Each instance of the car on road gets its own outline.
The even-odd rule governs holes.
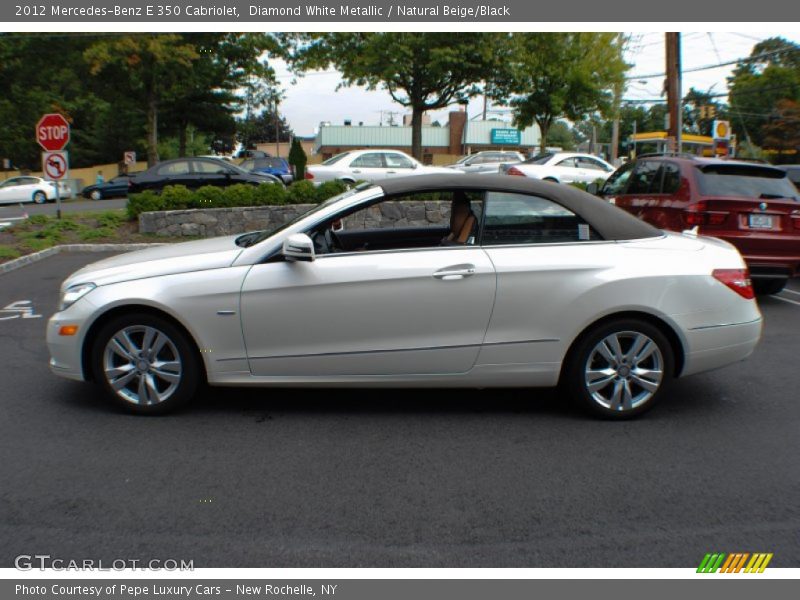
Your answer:
[[[36,176],[24,175],[10,178],[0,183],[0,204],[11,204],[33,202],[39,204],[56,201],[57,192],[56,185],[62,199],[72,198],[71,188],[64,182],[52,182]]]
[[[121,174],[103,183],[97,183],[86,186],[81,190],[81,195],[85,198],[97,201],[111,198],[124,197],[128,195],[129,179],[133,175]]]
[[[345,152],[331,157],[320,164],[307,166],[305,178],[315,183],[321,183],[333,180],[340,180],[350,184],[360,181],[376,182],[391,178],[435,174],[452,174],[454,170],[443,167],[426,166],[403,152],[392,150],[359,150]]]
[[[787,172],[788,177],[793,184],[800,190],[800,165],[781,165],[778,167]]]
[[[255,173],[264,173],[278,177],[287,185],[292,184],[294,177],[291,167],[286,159],[279,157],[260,157],[258,158],[249,158],[240,163],[240,167],[247,171]]]
[[[604,180],[614,172],[614,167],[602,159],[590,154],[559,152],[553,152],[536,156],[521,163],[501,167],[501,171],[508,175],[533,178],[560,183],[582,183],[587,184],[600,180]]]
[[[749,356],[761,336],[762,320],[743,260],[735,248],[717,239],[663,232],[596,197],[572,187],[501,175],[451,175],[387,179],[377,185],[361,184],[275,229],[156,247],[101,260],[72,274],[62,284],[59,310],[47,323],[52,372],[70,379],[97,382],[114,402],[136,413],[163,413],[190,401],[202,381],[217,386],[268,386],[337,387],[542,387],[558,385],[590,411],[607,418],[633,417],[652,407],[672,379],[727,365]]]
[[[481,151],[461,158],[460,160],[447,167],[467,173],[497,173],[500,169],[502,165],[510,165],[523,162],[525,158],[521,153],[513,151]]]
[[[235,165],[221,159],[192,157],[194,158],[181,158],[163,161],[148,169],[132,176],[129,181],[128,193],[136,193],[148,190],[160,192],[168,185],[183,185],[190,189],[196,189],[203,186],[213,186],[224,187],[240,183],[256,185],[264,183],[284,185],[281,179],[272,175],[251,173]]]
[[[676,231],[695,228],[702,234],[723,239],[739,249],[749,267],[756,291],[761,294],[775,294],[782,290],[789,278],[800,276],[800,193],[792,184],[785,171],[765,164],[717,158],[705,158],[688,155],[649,155],[623,165],[597,191],[599,195],[639,218],[661,229]]]

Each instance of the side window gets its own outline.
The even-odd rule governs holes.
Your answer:
[[[577,167],[577,162],[575,158],[567,158],[556,163],[556,166],[560,167],[575,168]]]
[[[249,171],[255,168],[256,168],[256,161],[253,159],[248,159],[244,161],[238,165],[243,169]]]
[[[413,164],[411,160],[404,156],[400,154],[394,153],[384,153],[384,159],[386,163],[386,167],[391,168],[396,168],[409,169],[413,168]]]
[[[488,192],[486,199],[486,214],[481,244],[488,246],[526,244],[576,242],[600,239],[597,233],[580,217],[564,207],[548,199],[524,194],[500,192]]]
[[[343,252],[379,251],[452,246],[468,246],[476,244],[483,206],[483,191],[452,191],[422,192],[386,197],[377,202],[350,212],[343,212],[309,233],[319,254]],[[332,229],[335,235],[326,234],[327,229]]]
[[[157,172],[160,175],[182,175],[190,173],[190,166],[188,161],[179,161],[167,164],[160,167]]]
[[[202,174],[218,174],[227,172],[227,167],[223,164],[210,161],[193,161],[194,172]]]
[[[680,172],[680,168],[676,163],[666,162],[663,165],[662,193],[667,194],[673,194],[677,193],[680,187],[681,177]]]
[[[382,156],[380,153],[367,153],[358,157],[351,162],[350,166],[354,168],[383,168],[384,166]]]
[[[603,172],[607,172],[608,168],[604,164],[597,160],[589,157],[582,157],[578,159],[579,167],[587,169],[595,170]]]
[[[627,192],[629,194],[641,194],[660,193],[661,176],[662,172],[661,167],[661,163],[656,161],[640,161],[637,165],[633,173]]]
[[[621,167],[610,176],[606,181],[601,190],[601,195],[617,195],[624,194],[625,190],[634,168],[635,163],[629,162]]]

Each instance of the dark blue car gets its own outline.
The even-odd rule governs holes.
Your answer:
[[[81,192],[82,197],[94,200],[99,200],[117,197],[125,197],[128,193],[128,189],[129,175],[119,175],[101,184],[94,184],[84,187]]]
[[[281,178],[286,185],[290,184],[294,179],[291,168],[287,161],[283,158],[277,157],[263,157],[255,157],[244,160],[239,166],[249,172],[270,174]]]

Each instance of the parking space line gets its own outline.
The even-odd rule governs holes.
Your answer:
[[[781,297],[773,294],[772,298],[779,300],[799,306],[800,306],[800,302],[786,298]]]
[[[796,291],[788,288],[784,288],[782,291],[797,295],[800,295],[800,291]]]

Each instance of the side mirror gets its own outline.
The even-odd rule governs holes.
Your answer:
[[[587,185],[586,191],[591,194],[594,195],[598,195],[599,191],[600,191],[600,187],[597,182],[592,182]]]
[[[282,253],[286,260],[291,262],[300,261],[311,262],[315,260],[315,252],[313,242],[309,236],[305,234],[299,233],[292,235],[285,239],[283,244]]]
[[[418,164],[414,162],[413,164],[412,162],[412,169],[417,169],[419,165]]]

